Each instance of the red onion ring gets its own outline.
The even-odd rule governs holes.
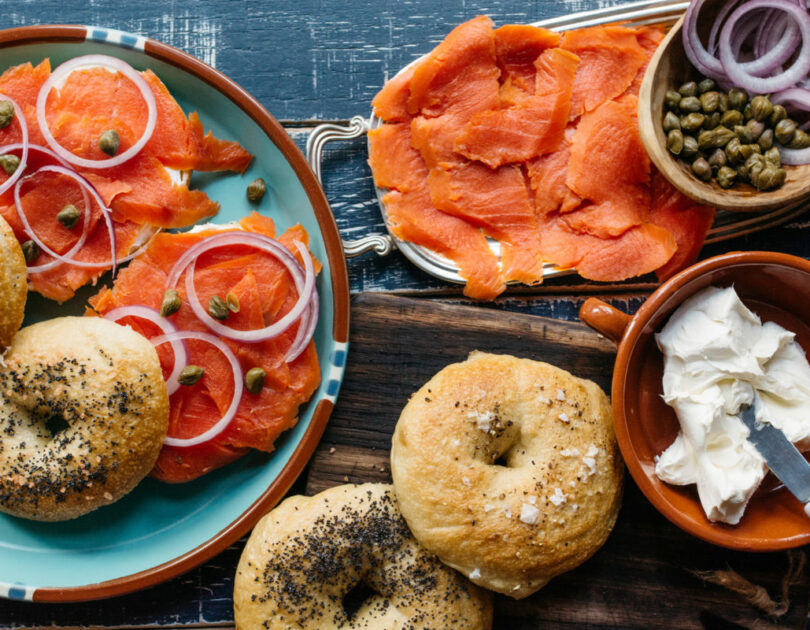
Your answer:
[[[206,342],[217,348],[228,360],[232,369],[234,384],[234,394],[230,405],[223,416],[211,427],[204,432],[192,438],[176,438],[167,436],[164,440],[164,445],[176,447],[191,447],[206,442],[220,434],[230,423],[235,416],[243,394],[244,383],[241,368],[237,358],[227,344],[217,337],[208,333],[188,331],[180,331],[165,334],[151,339],[152,344],[156,346],[166,343],[190,339]]]
[[[27,165],[29,146],[29,137],[27,124],[21,109],[13,99],[3,94],[2,98],[9,101],[12,105],[17,119],[21,129],[22,139],[21,147],[22,149],[22,154],[20,158],[20,164],[13,174],[0,186],[0,195],[10,189],[21,177]]]
[[[36,152],[41,153],[58,162],[63,166],[70,168],[70,165],[55,153],[45,146],[33,143],[28,143],[29,152]],[[22,143],[13,143],[6,145],[0,146],[0,154],[6,154],[24,149],[25,145]]]
[[[110,235],[111,249],[112,270],[114,275],[118,261],[116,259],[116,240],[111,218],[111,210],[107,208],[100,196],[90,182],[76,172],[66,167],[52,165],[42,167],[33,173],[18,181],[14,188],[14,197],[16,209],[28,235],[42,250],[61,262],[84,268],[98,268],[107,266],[111,264],[105,261],[97,262],[90,262],[78,261],[65,255],[61,255],[51,249],[35,234],[28,221],[23,208],[19,192],[22,185],[25,181],[42,172],[53,172],[67,176],[79,183],[81,187],[87,190],[100,207]],[[85,227],[89,226],[89,219],[90,203],[85,205]]]
[[[312,338],[318,322],[319,310],[319,298],[317,290],[313,292],[308,311],[305,311],[299,321],[299,328],[292,344],[285,356],[285,361],[289,363],[295,360],[304,352]]]
[[[685,53],[694,67],[703,75],[718,80],[726,79],[726,74],[720,61],[704,48],[697,33],[697,22],[700,11],[706,0],[692,0],[686,12],[683,28],[683,42]]]
[[[787,0],[750,0],[732,12],[720,31],[719,44],[719,59],[728,78],[733,82],[751,92],[762,94],[776,92],[793,86],[810,72],[810,16],[805,9]],[[792,17],[801,34],[802,44],[801,51],[792,65],[785,71],[771,77],[755,77],[748,71],[752,66],[745,67],[734,58],[731,39],[734,27],[739,19],[751,11],[768,7],[785,12]],[[759,60],[749,63],[756,64]]]
[[[272,324],[263,328],[248,331],[236,330],[225,325],[210,316],[200,303],[194,284],[195,263],[189,266],[186,276],[185,286],[190,305],[196,316],[213,332],[227,338],[248,343],[253,343],[271,339],[281,334],[301,318],[311,299],[314,291],[315,275],[313,262],[305,246],[297,241],[293,241],[304,259],[305,269],[305,276],[303,288],[295,284],[300,296],[289,312]],[[251,243],[255,247],[267,251],[260,243]]]
[[[197,243],[186,251],[178,260],[170,271],[166,285],[167,289],[175,288],[181,274],[201,254],[212,249],[229,245],[245,245],[259,249],[274,256],[285,266],[292,276],[299,295],[298,300],[289,312],[272,324],[260,329],[246,331],[236,330],[222,324],[209,315],[199,302],[193,280],[194,266],[190,268],[186,278],[186,289],[190,305],[195,314],[211,331],[229,339],[249,343],[254,343],[270,339],[282,333],[301,317],[315,291],[315,277],[313,261],[305,246],[296,241],[296,246],[302,254],[305,268],[303,273],[297,260],[281,243],[263,235],[242,231],[229,231],[213,235]]]
[[[117,322],[126,317],[133,317],[147,320],[158,326],[164,335],[179,332],[173,323],[166,318],[162,317],[157,310],[141,305],[132,305],[114,308],[102,316],[110,321]],[[174,359],[173,369],[166,381],[167,390],[169,395],[173,394],[180,386],[178,378],[183,368],[187,365],[188,361],[186,350],[182,341],[170,341]]]
[[[794,107],[806,111],[810,111],[810,90],[798,87],[794,87],[779,92],[772,95],[770,99],[773,104],[789,104]]]
[[[106,55],[92,54],[74,58],[58,66],[43,84],[38,94],[36,105],[37,121],[48,146],[71,165],[92,169],[110,168],[124,163],[141,151],[153,134],[157,120],[157,106],[153,92],[141,75],[131,66],[122,60]],[[45,114],[47,98],[53,88],[64,78],[77,69],[84,66],[99,66],[118,71],[133,82],[142,94],[147,107],[148,116],[146,126],[140,138],[131,147],[119,154],[108,159],[94,160],[83,158],[75,155],[58,143],[50,131]]]

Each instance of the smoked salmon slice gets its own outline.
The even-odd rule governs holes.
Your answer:
[[[479,160],[493,168],[512,162],[522,162],[556,150],[562,140],[569,115],[573,83],[579,59],[571,53],[555,48],[544,50],[535,61],[537,87],[514,105],[506,108],[474,114],[455,140],[454,149],[471,160]]]
[[[298,329],[295,324],[277,338],[253,344],[225,340],[237,356],[244,372],[254,367],[262,367],[267,373],[266,385],[259,394],[244,393],[233,421],[222,433],[206,443],[193,447],[164,447],[151,475],[168,482],[188,481],[232,461],[252,448],[270,452],[277,437],[296,423],[300,405],[312,395],[320,380],[320,370],[314,342],[294,362],[286,363],[284,357]],[[291,309],[298,296],[286,269],[275,258],[249,247],[231,246],[213,250],[199,257],[196,264],[195,284],[200,300],[206,304],[211,296],[232,293],[238,298],[240,310],[228,317],[228,325],[240,329],[255,329],[266,325]],[[174,234],[163,233],[156,236],[144,253],[118,275],[112,289],[104,288],[89,301],[96,313],[103,314],[116,307],[137,304],[159,309],[164,293],[167,276],[174,263],[186,249],[216,231]],[[233,397],[233,380],[227,359],[205,343],[192,340],[186,342],[190,362],[205,368],[205,376],[197,385],[181,388],[170,397],[169,435],[183,438],[197,435],[211,426],[223,415]],[[176,287],[183,306],[169,318],[178,329],[208,332],[206,328],[195,316],[188,305],[183,277]],[[276,233],[272,221],[255,213],[240,222],[242,227],[270,235]],[[120,321],[149,336],[158,333],[152,324],[135,318],[126,318]],[[297,254],[291,239],[306,240],[302,229],[296,225],[278,239]],[[157,349],[166,375],[174,363],[170,347],[165,343]]]
[[[535,93],[535,77],[536,73],[535,62],[540,55],[548,49],[558,46],[561,38],[560,34],[541,28],[525,25],[508,24],[494,30],[496,62],[501,72],[500,80],[502,84],[508,83],[525,94],[530,95]]]
[[[660,28],[654,26],[650,27],[640,27],[635,32],[637,40],[639,44],[645,52],[647,58],[638,71],[633,81],[625,93],[629,95],[638,96],[643,78],[650,61],[655,52],[665,36],[665,32]]]
[[[581,59],[574,84],[570,114],[571,118],[575,118],[622,94],[632,83],[641,67],[647,60],[647,54],[638,42],[634,31],[630,28],[611,26],[604,27],[600,26],[568,31],[564,34],[560,47],[577,55]]]
[[[243,172],[253,158],[237,143],[219,139],[204,131],[199,117],[194,113],[187,117],[157,76],[148,70],[141,74],[157,100],[157,128],[142,151],[128,162],[113,168],[97,169],[75,168],[76,172],[88,179],[111,210],[119,257],[127,255],[135,244],[154,227],[184,227],[217,213],[219,206],[202,192],[189,189],[167,170],[228,170]],[[48,94],[46,115],[51,131],[58,142],[78,156],[94,159],[107,158],[97,146],[97,138],[106,130],[115,129],[121,139],[121,152],[137,141],[146,126],[147,110],[137,86],[121,75],[103,68],[90,68],[71,73],[62,86]],[[56,213],[69,202],[82,210],[81,204],[72,203],[78,189],[75,182],[58,183],[52,174],[44,184],[55,186],[49,196],[35,193],[26,184],[24,194],[26,214],[41,239],[55,251],[63,253],[75,243],[81,233],[81,227],[68,231],[55,221]],[[31,143],[44,145],[44,139],[38,125],[35,106],[39,91],[52,70],[47,59],[36,66],[28,63],[10,68],[0,76],[0,93],[13,98],[24,112]],[[31,275],[31,288],[52,299],[63,301],[70,298],[78,287],[95,280],[109,267],[85,268],[60,263],[55,269]],[[76,257],[77,261],[110,260],[107,227],[94,207],[94,225],[87,242]],[[30,239],[24,232],[9,189],[0,199],[0,212],[9,220],[21,242]],[[21,142],[20,125],[13,124],[0,131],[0,145]],[[40,166],[52,162],[32,154],[27,170],[31,172]],[[48,254],[42,254],[42,262],[48,262]],[[0,179],[9,177],[2,171]]]
[[[379,187],[405,192],[424,187],[428,172],[425,163],[420,154],[411,144],[411,135],[409,123],[396,123],[383,125],[368,132],[369,146],[369,164],[372,170],[375,184]]]
[[[387,122],[403,122],[408,120],[412,117],[407,108],[407,102],[410,96],[410,82],[416,66],[412,65],[404,69],[384,85],[383,89],[372,99],[372,105],[374,112],[378,117]]]

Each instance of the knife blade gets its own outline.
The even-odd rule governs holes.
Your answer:
[[[776,476],[798,500],[804,504],[805,513],[810,517],[810,464],[792,443],[787,438],[781,430],[766,422],[756,422],[756,405],[752,404],[742,410],[740,418],[749,430],[748,438],[765,460],[766,464]]]

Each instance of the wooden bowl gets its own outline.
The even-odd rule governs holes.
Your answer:
[[[653,56],[645,74],[639,95],[638,116],[641,139],[653,163],[678,190],[702,204],[726,210],[750,212],[768,210],[798,202],[810,196],[810,165],[784,167],[787,172],[786,182],[779,188],[771,191],[758,191],[750,185],[739,183],[727,190],[721,188],[714,181],[702,182],[692,174],[689,164],[674,157],[666,148],[666,136],[663,130],[664,98],[668,89],[675,89],[688,80],[700,80],[700,75],[691,65],[685,54],[682,42],[683,16],[669,32]],[[713,6],[709,2],[698,22],[708,30],[712,21],[704,18],[711,15]]]
[[[796,333],[796,340],[806,353],[810,353],[810,262],[802,258],[774,252],[734,252],[705,260],[684,270],[659,287],[632,318],[595,298],[587,299],[580,311],[581,320],[619,345],[612,381],[612,403],[617,440],[628,469],[642,492],[665,517],[687,532],[710,543],[733,549],[751,551],[772,551],[810,544],[810,522],[801,503],[769,474],[749,503],[739,524],[734,526],[709,521],[704,514],[694,485],[677,487],[663,482],[655,475],[655,460],[672,442],[680,429],[674,410],[662,400],[663,357],[654,339],[676,309],[690,296],[711,285],[721,287],[733,286],[744,303],[764,321],[773,321]]]

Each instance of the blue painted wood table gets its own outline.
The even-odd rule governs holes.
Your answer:
[[[344,124],[354,115],[369,117],[371,99],[384,82],[410,61],[432,48],[454,25],[481,13],[490,15],[497,24],[524,23],[613,4],[615,0],[385,0],[371,3],[366,0],[199,0],[181,3],[174,0],[16,0],[0,0],[0,28],[53,22],[101,25],[144,35],[186,51],[221,71],[250,92],[280,121],[302,149],[313,127],[325,122]],[[496,601],[496,628],[691,628],[806,627],[808,581],[803,575],[788,593],[791,603],[786,614],[769,618],[730,591],[701,581],[691,570],[733,568],[780,599],[780,577],[787,569],[787,554],[744,554],[727,552],[689,539],[655,512],[632,483],[628,481],[623,512],[637,518],[637,530],[617,528],[609,550],[565,580],[522,602]],[[212,560],[182,576],[148,590],[106,600],[66,605],[33,604],[0,600],[0,628],[51,627],[201,628],[233,626],[232,597],[233,575],[243,544],[242,540]],[[323,155],[323,183],[344,238],[351,239],[384,230],[367,161],[364,138],[330,144]],[[584,297],[596,293],[623,310],[633,312],[656,285],[650,277],[617,285],[596,285],[569,276],[552,280],[537,289],[508,292],[488,308],[573,321]],[[383,259],[369,254],[348,260],[350,283],[353,294],[373,292],[408,296],[425,302],[464,303],[459,288],[422,273],[396,251]],[[809,218],[800,216],[783,225],[704,248],[701,258],[731,250],[768,249],[810,257]],[[334,462],[336,479],[387,478],[385,437],[378,445],[372,436],[364,447],[378,452],[381,474],[358,475],[356,467]],[[336,412],[364,414],[362,387],[346,383]],[[304,475],[293,490],[300,492],[318,490]],[[364,305],[379,303],[358,298],[354,304],[362,318]],[[312,464],[318,472],[331,465],[326,457]],[[339,435],[327,432],[326,439],[339,443]],[[373,461],[366,472],[378,470]]]

